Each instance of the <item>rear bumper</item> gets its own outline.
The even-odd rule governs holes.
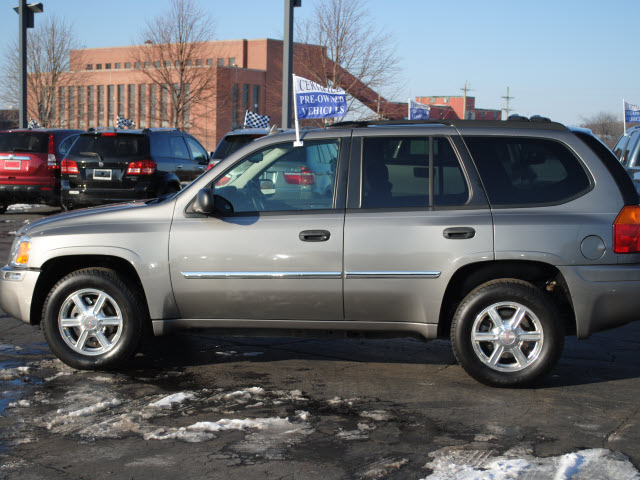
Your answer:
[[[155,189],[148,188],[142,189],[77,189],[71,188],[67,189],[63,187],[61,191],[61,200],[62,204],[69,208],[80,206],[94,206],[114,203],[118,203],[148,199],[158,197]]]
[[[16,269],[9,266],[4,266],[0,271],[0,307],[8,314],[27,323],[30,323],[31,302],[40,271],[36,270],[32,270]]]
[[[30,203],[43,203],[49,205],[56,206],[60,206],[60,191],[59,187],[48,184],[0,184],[0,202],[4,204],[19,203],[19,202]]]
[[[613,328],[633,321],[640,320],[640,264],[630,264],[628,265],[611,265],[559,267],[568,285],[572,300],[576,318],[577,338],[586,338],[596,332]]]

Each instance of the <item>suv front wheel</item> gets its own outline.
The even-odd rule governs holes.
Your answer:
[[[48,295],[43,308],[43,328],[46,340],[53,352],[66,364],[77,369],[100,369],[116,367],[135,353],[140,339],[144,315],[139,307],[140,303],[132,291],[113,270],[93,268],[72,272],[57,282]]]
[[[514,279],[501,279],[485,283],[468,294],[457,308],[451,327],[451,341],[455,356],[465,371],[478,381],[491,386],[504,387],[517,387],[529,384],[544,376],[556,363],[562,351],[564,343],[564,334],[557,310],[544,294],[530,283]]]

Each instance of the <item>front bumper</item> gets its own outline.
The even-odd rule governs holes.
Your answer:
[[[559,267],[567,283],[570,292],[576,318],[577,338],[588,338],[592,333],[617,327],[640,319],[640,264],[619,265],[610,265]]]
[[[27,323],[30,323],[31,305],[36,283],[40,274],[40,270],[30,270],[14,268],[9,266],[5,266],[0,271],[0,307],[8,314]]]

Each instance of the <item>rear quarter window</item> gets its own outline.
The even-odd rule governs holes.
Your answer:
[[[558,204],[567,202],[587,192],[591,187],[591,180],[580,160],[565,145],[553,140],[525,137],[464,137],[465,141],[478,169],[491,205],[498,207],[505,207]]]

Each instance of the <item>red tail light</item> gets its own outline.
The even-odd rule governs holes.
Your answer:
[[[48,136],[47,165],[48,170],[58,170],[59,168],[55,154],[54,135],[50,133]]]
[[[229,181],[230,181],[232,177],[229,175],[225,175],[216,181],[215,186],[217,186],[219,187],[227,185]]]
[[[143,160],[141,161],[136,161],[130,163],[126,172],[126,175],[149,175],[153,174],[156,170],[157,165],[155,161],[149,160]]]
[[[302,166],[300,172],[301,173],[284,173],[284,178],[287,184],[305,185],[311,185],[315,183],[315,175],[307,166]]]
[[[613,251],[618,254],[629,253],[640,253],[640,205],[625,206],[620,212],[613,224]]]
[[[66,174],[78,174],[79,172],[76,162],[65,158],[65,159],[62,160],[61,165],[61,173]]]
[[[99,135],[103,136],[117,136],[117,133],[113,132],[104,132]]]

